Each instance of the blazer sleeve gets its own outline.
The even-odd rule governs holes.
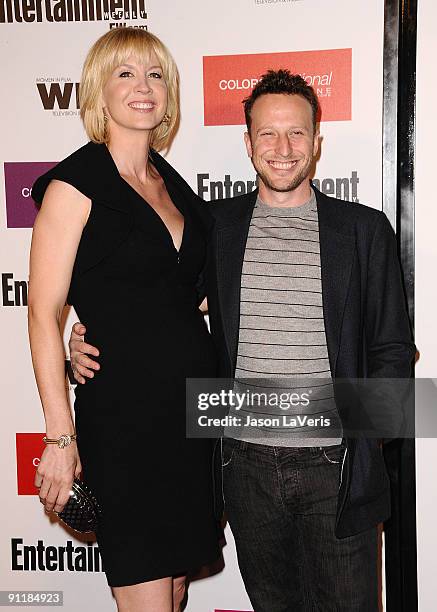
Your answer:
[[[412,365],[415,354],[415,346],[413,342],[407,310],[400,265],[398,260],[396,238],[392,228],[385,214],[381,213],[376,224],[370,251],[367,285],[365,328],[368,352],[368,377],[391,378],[410,378],[412,371]]]

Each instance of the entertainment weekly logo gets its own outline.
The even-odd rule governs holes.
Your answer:
[[[212,179],[209,172],[197,173],[197,193],[199,197],[205,200],[216,200],[240,196],[252,192],[256,187],[256,179],[252,180],[233,180],[231,173],[225,174],[223,178],[216,178]],[[326,195],[340,199],[353,202],[360,202],[359,198],[358,187],[360,180],[357,170],[352,170],[349,175],[336,177],[313,178],[312,182],[314,186]]]
[[[146,0],[83,0],[79,1],[75,0],[0,0],[0,23],[20,23],[47,22],[52,23],[108,21],[110,27],[136,27],[147,30],[147,24],[126,23],[124,20],[136,22],[147,20]]]
[[[15,537],[11,539],[11,552],[10,567],[12,571],[25,572],[103,572],[104,570],[99,548],[93,541],[78,543],[71,540],[66,540],[64,545],[60,546],[47,544],[43,539],[39,539],[35,542],[27,543],[23,538]]]
[[[31,196],[31,189],[33,184],[37,178],[55,166],[57,162],[4,162],[5,189],[6,201],[7,223],[7,228],[32,228],[38,211]]]
[[[38,490],[34,485],[35,473],[45,446],[43,441],[44,433],[16,433],[16,451],[17,473],[17,491],[18,495],[38,495]]]
[[[22,279],[20,280],[15,279],[13,272],[1,272],[1,303],[3,307],[28,306],[28,281]]]
[[[288,68],[291,72],[300,74],[308,84],[312,86],[318,96],[321,108],[321,115],[317,120],[328,121],[343,121],[351,119],[352,49],[335,49],[315,51],[271,53],[267,54],[212,56],[203,56],[204,98],[204,126],[223,125],[243,125],[245,121],[242,100],[248,97],[261,75],[270,69]]]

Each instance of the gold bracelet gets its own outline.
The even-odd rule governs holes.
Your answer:
[[[60,449],[65,448],[65,447],[70,445],[72,441],[75,441],[77,437],[76,433],[72,434],[62,434],[59,438],[55,439],[50,439],[45,436],[44,435],[43,442],[46,444],[57,444]]]

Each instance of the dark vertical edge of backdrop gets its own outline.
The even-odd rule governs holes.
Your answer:
[[[397,119],[398,97],[398,63],[399,9],[398,0],[385,0],[384,24],[383,91],[383,139],[382,143],[383,185],[383,209],[394,229],[396,228],[397,210]]]
[[[400,260],[402,265],[406,296],[412,329],[414,330],[414,177],[415,129],[416,65],[417,13],[417,0],[385,0],[384,35],[383,182],[383,208],[397,233]],[[385,457],[392,485],[392,516],[384,525],[385,536],[386,607],[388,612],[416,612],[418,608],[417,587],[416,511],[415,458],[415,439],[406,439],[393,442],[385,446]]]

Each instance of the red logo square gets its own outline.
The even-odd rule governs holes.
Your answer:
[[[38,495],[39,491],[34,485],[35,473],[45,446],[43,441],[44,433],[16,433],[16,440],[17,477],[17,489],[18,495]]]

